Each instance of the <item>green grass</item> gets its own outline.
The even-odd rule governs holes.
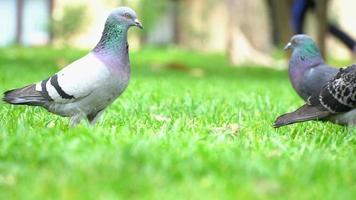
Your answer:
[[[275,129],[271,125],[278,115],[296,108],[303,103],[291,88],[286,71],[275,71],[270,69],[231,67],[222,55],[205,55],[172,49],[147,49],[131,54],[132,66],[132,79],[127,90],[105,113],[97,126],[91,127],[84,123],[75,128],[69,128],[67,119],[53,115],[40,108],[16,107],[0,103],[0,199],[181,199],[354,199],[356,194],[356,131],[329,123],[311,122]],[[25,49],[12,48],[0,50],[0,92],[46,78],[58,70],[56,66],[65,64],[82,56],[86,52],[77,50]]]

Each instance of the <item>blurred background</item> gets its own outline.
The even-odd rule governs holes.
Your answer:
[[[209,53],[216,52],[225,54],[231,63],[236,64],[253,63],[268,66],[279,66],[275,62],[283,47],[294,33],[298,32],[293,24],[293,4],[299,0],[75,0],[0,0],[0,47],[4,47],[16,45],[23,46],[38,46],[69,47],[84,49],[92,48],[99,39],[108,13],[115,7],[126,5],[134,8],[145,27],[144,31],[131,30],[130,37],[130,44],[132,49],[140,49],[147,46],[162,47],[176,47]],[[329,34],[327,24],[331,22],[340,28],[352,38],[356,38],[356,12],[352,11],[356,4],[355,0],[319,0],[314,2],[314,8],[304,14],[305,18],[302,24],[306,33],[312,35],[317,41],[323,53],[337,59],[349,59],[356,55],[355,51],[349,48]],[[294,6],[298,9],[298,5]]]
[[[353,129],[320,122],[309,122],[276,130],[272,126],[274,119],[281,114],[294,110],[304,103],[291,86],[286,70],[288,55],[282,50],[294,33],[304,32],[311,35],[318,43],[332,66],[346,66],[356,59],[355,53],[356,23],[355,0],[0,0],[0,97],[4,91],[42,80],[84,55],[95,46],[101,36],[106,18],[111,10],[120,6],[131,6],[136,12],[145,29],[132,28],[129,32],[130,56],[132,74],[129,86],[119,99],[107,110],[96,128],[84,123],[77,128],[69,129],[67,119],[51,115],[41,108],[15,107],[5,105],[0,99],[0,199],[175,199],[294,199],[355,199],[356,193],[356,135]]]

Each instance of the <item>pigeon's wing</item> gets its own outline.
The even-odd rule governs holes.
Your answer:
[[[340,113],[349,111],[355,108],[356,102],[356,65],[353,65],[345,69],[340,69],[336,76],[323,87],[320,94],[317,99],[312,100],[311,104],[317,105],[319,101],[319,103],[328,110],[332,113]]]
[[[104,63],[97,58],[94,54],[90,53],[89,54],[74,62],[63,69],[51,77],[36,84],[36,90],[40,92],[48,99],[57,103],[68,103],[75,102],[91,94],[94,90],[102,85],[109,76],[110,74],[109,70],[105,67]]]
[[[320,106],[313,106],[306,104],[304,105],[293,112],[284,114],[280,116],[275,120],[274,125],[275,128],[279,128],[279,127],[288,125],[296,123],[303,122],[311,120],[317,120],[322,119],[330,115],[330,112],[324,108]]]
[[[301,79],[301,83],[299,84],[299,88],[297,91],[300,96],[306,101],[310,96],[318,94],[328,82],[334,78],[338,72],[338,69],[323,64],[312,68],[311,69],[306,71],[303,78]]]

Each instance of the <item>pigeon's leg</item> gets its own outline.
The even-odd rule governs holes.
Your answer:
[[[95,124],[102,114],[104,110],[104,109],[97,112],[93,113],[92,113],[88,115],[87,114],[87,118],[90,124],[93,125]]]
[[[70,118],[70,122],[69,123],[71,127],[74,127],[78,125],[84,117],[86,115],[84,115],[80,113],[80,114],[75,115]]]

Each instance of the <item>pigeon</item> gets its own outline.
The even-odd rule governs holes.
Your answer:
[[[326,120],[342,125],[356,125],[356,65],[352,65],[344,69],[340,69],[336,76],[334,77],[323,86],[320,92],[309,97],[307,103],[293,112],[285,114],[277,118],[274,125],[276,128],[290,124],[312,120]]]
[[[52,76],[35,84],[32,84],[21,88],[7,91],[4,94],[3,100],[9,104],[18,105],[38,106],[46,109],[50,112],[63,117],[69,117],[70,126],[74,126],[81,122],[82,119],[87,119],[90,124],[95,124],[97,120],[108,106],[121,95],[128,85],[130,77],[129,45],[127,41],[128,29],[133,26],[143,29],[141,22],[137,19],[135,11],[127,7],[119,7],[111,12],[106,20],[104,30],[100,40],[93,50],[83,57],[70,64]]]
[[[289,43],[286,45],[285,50],[291,49],[292,53],[289,62],[288,74],[293,87],[299,96],[305,101],[313,94],[319,93],[323,86],[337,74],[338,69],[332,67],[326,64],[325,63],[316,44],[315,43],[312,38],[307,35],[300,34],[292,37]]]

